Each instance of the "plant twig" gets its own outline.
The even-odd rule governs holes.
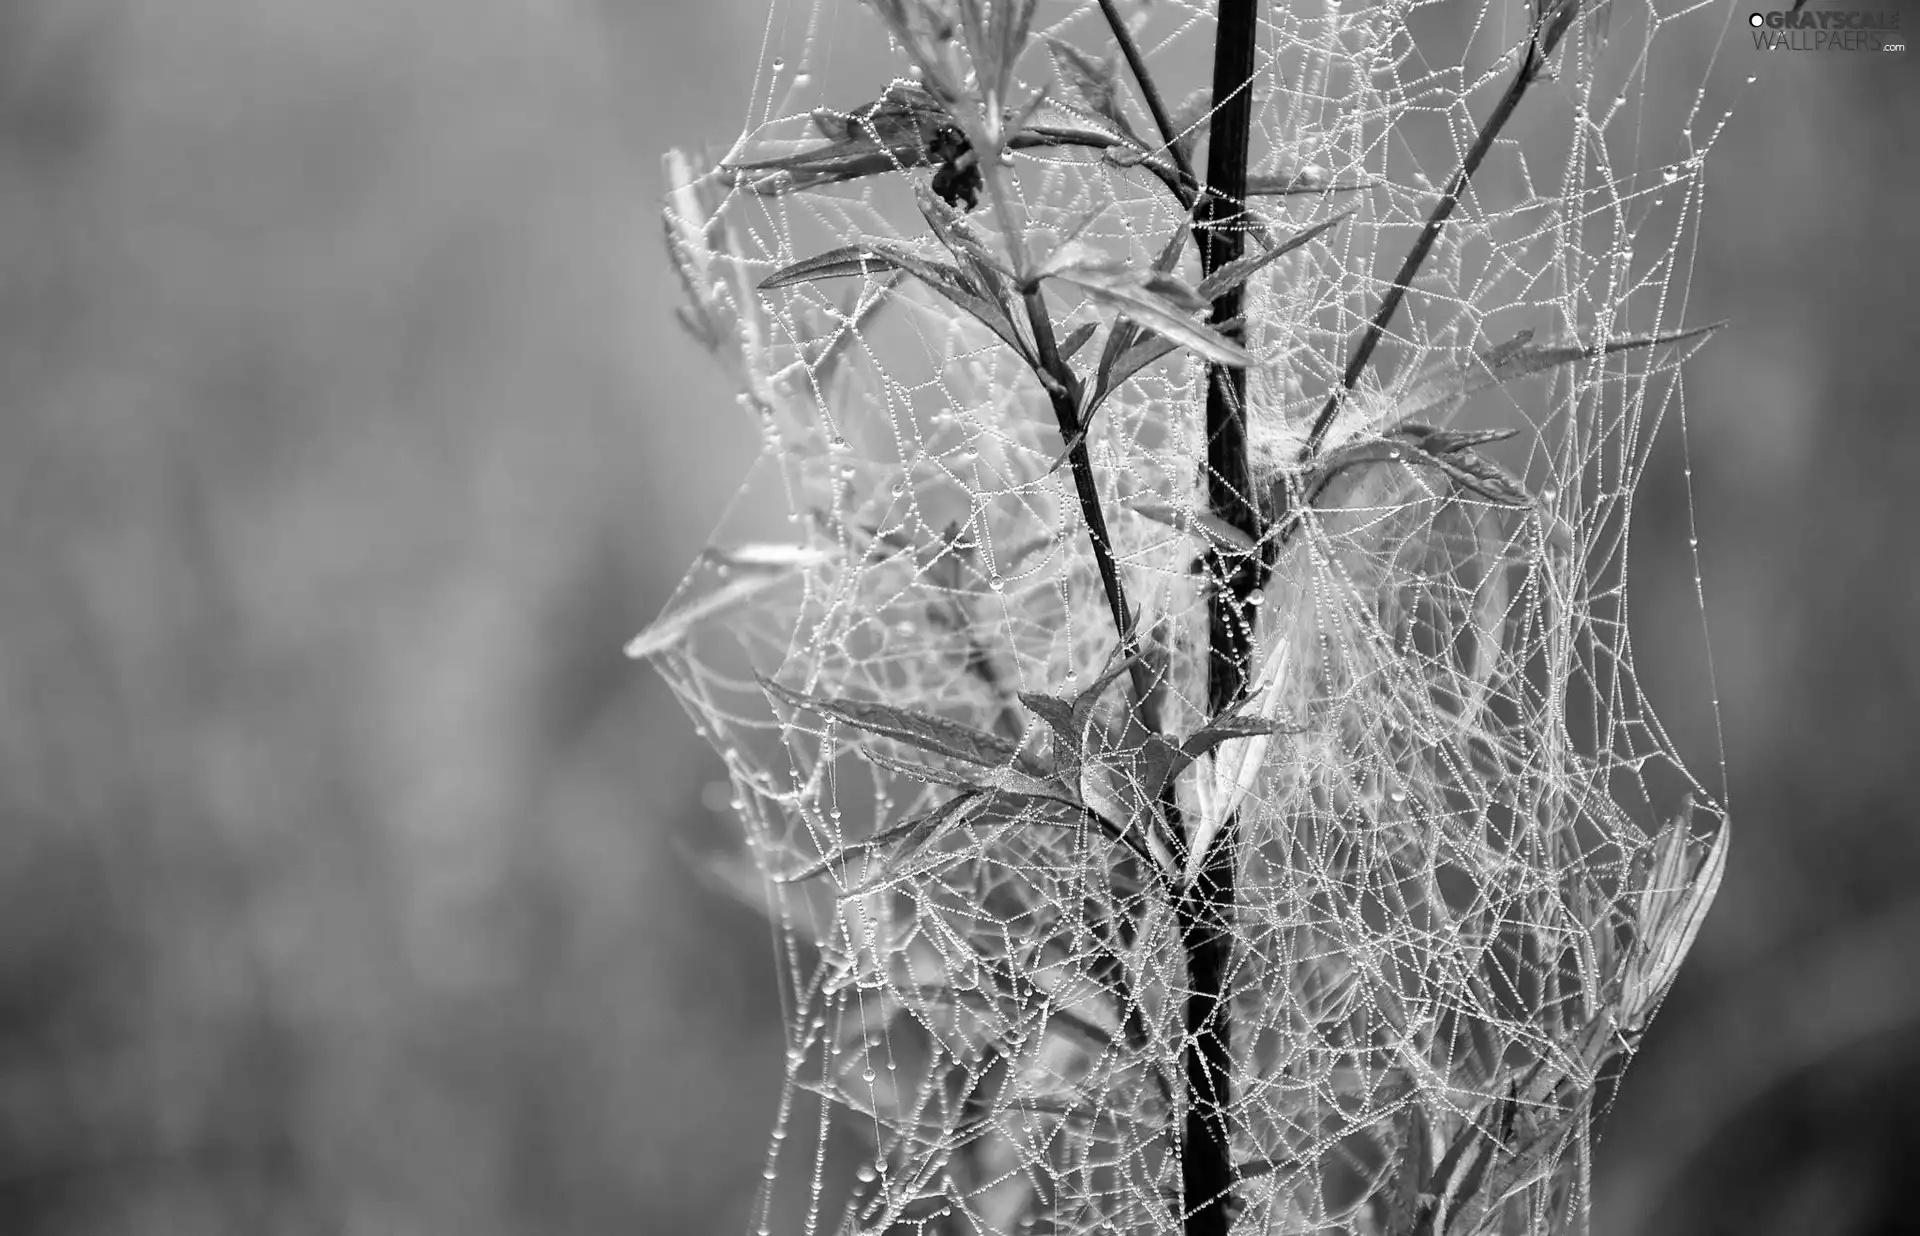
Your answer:
[[[1181,178],[1168,183],[1187,211],[1193,210],[1196,195],[1191,187],[1200,183],[1185,148],[1179,143],[1177,131],[1145,61],[1113,0],[1100,0],[1100,5],[1114,38],[1129,66],[1149,112]]]
[[[1333,392],[1313,423],[1300,459],[1306,460],[1319,450],[1342,401],[1355,387],[1405,295],[1436,244],[1441,231],[1484,158],[1532,84],[1537,81],[1580,8],[1581,0],[1539,0],[1539,13],[1515,77],[1480,130],[1442,196],[1433,209],[1422,232],[1407,255],[1344,371],[1340,388]]]
[[[1120,654],[1127,662],[1135,700],[1143,712],[1142,723],[1155,733],[1159,731],[1158,718],[1145,715],[1151,710],[1152,686],[1148,667],[1140,656],[1137,631],[1116,561],[1079,416],[1073,376],[1058,349],[1043,291],[1036,283],[1023,288],[1023,297],[1043,380],[1062,435],[1069,444],[1069,464],[1106,598],[1120,638]]]

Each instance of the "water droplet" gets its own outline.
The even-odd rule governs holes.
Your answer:
[[[775,1181],[777,1177],[777,1169],[774,1165],[770,1164],[764,1168],[762,1174],[764,1179],[769,1182]]]
[[[1003,590],[1005,586],[1005,582],[1002,576],[996,573],[989,578],[989,585],[991,589],[997,592]]]
[[[876,1173],[874,1169],[871,1165],[863,1165],[856,1171],[856,1176],[859,1181],[863,1183],[870,1183],[876,1179]]]
[[[1009,147],[1003,147],[1000,152],[999,159],[1000,163],[1004,166],[1012,166],[1014,162],[1014,151]]]
[[[1247,606],[1256,608],[1262,606],[1265,600],[1264,593],[1260,592],[1255,592],[1247,597]]]
[[[780,57],[775,57],[771,63],[772,70],[777,73],[783,71],[785,67],[785,59]]]
[[[906,488],[903,482],[896,481],[890,487],[891,496],[898,498],[905,494]]]
[[[829,449],[834,452],[843,452],[849,449],[849,445],[846,439],[839,434],[835,434],[829,441]]]
[[[1391,802],[1398,804],[1406,802],[1408,797],[1407,792],[1402,788],[1396,786],[1390,791],[1388,796]]]
[[[1679,177],[1680,173],[1678,168],[1669,166],[1662,171],[1662,182],[1669,184],[1674,183]]]
[[[1747,84],[1754,84],[1757,80],[1757,75],[1751,74],[1745,78]]]
[[[1552,486],[1547,486],[1542,489],[1539,495],[1542,501],[1550,503],[1554,501],[1558,496],[1558,492],[1556,488]]]

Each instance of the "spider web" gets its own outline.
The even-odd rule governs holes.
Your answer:
[[[1528,41],[1530,7],[1327,2],[1262,8],[1254,98],[1255,241],[1275,242],[1345,215],[1248,282],[1249,426],[1257,491],[1312,496],[1257,601],[1252,725],[1211,741],[1172,790],[1188,829],[1239,788],[1226,991],[1236,1232],[1533,1232],[1583,1227],[1594,1122],[1697,929],[1725,860],[1723,807],[1676,756],[1633,670],[1626,582],[1629,511],[1659,425],[1680,414],[1689,276],[1708,149],[1701,71],[1649,69],[1680,30],[1712,39],[1728,10],[1663,2],[1588,10],[1465,192],[1367,371],[1307,463],[1308,427]],[[918,81],[872,11],[838,0],[773,0],[753,109],[740,143],[712,165],[669,156],[668,241],[690,295],[685,324],[733,373],[765,440],[736,504],[660,622],[637,640],[724,758],[775,932],[788,1025],[787,1067],[752,1227],[763,1232],[1176,1233],[1201,1200],[1180,1195],[1187,978],[1173,896],[1184,873],[1149,823],[1155,767],[1133,715],[1082,507],[1045,389],[1005,340],[910,274],[758,284],[779,269],[864,238],[897,238],[939,257],[916,199],[944,169],[934,156],[836,180],[780,165],[858,129],[861,107]],[[1092,472],[1170,737],[1206,728],[1206,579],[1194,566],[1219,534],[1204,515],[1204,362],[1177,348],[1114,390],[1087,429]],[[1031,146],[1008,156],[1011,212],[973,211],[970,236],[1004,256],[1009,218],[1036,259],[1069,239],[1144,269],[1180,230],[1184,212],[1147,163],[1168,150],[1145,137],[1140,150]],[[1041,1],[1014,95],[1094,112],[1105,80],[1132,135],[1156,134],[1096,4]],[[1186,137],[1202,141],[1212,39],[1211,5],[1163,0],[1120,6]],[[1105,301],[1049,284],[1050,321],[1084,375],[1114,329]]]

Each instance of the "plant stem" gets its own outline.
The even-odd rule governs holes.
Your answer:
[[[1537,79],[1576,15],[1581,0],[1543,0],[1541,16],[1532,31],[1517,74],[1480,130],[1400,268],[1345,369],[1340,387],[1331,395],[1313,423],[1300,459],[1306,460],[1318,451],[1343,398],[1353,390],[1387,327],[1435,244],[1443,227],[1487,153],[1533,83]]]
[[[1022,293],[1043,377],[1061,434],[1070,445],[1068,453],[1070,467],[1108,605],[1119,635],[1121,656],[1127,660],[1134,696],[1144,714],[1150,710],[1151,684],[1148,668],[1139,655],[1139,644],[1133,616],[1114,555],[1080,420],[1071,370],[1060,357],[1043,291],[1036,285],[1028,285]],[[1158,733],[1158,718],[1142,715],[1142,723]]]
[[[1195,880],[1181,898],[1176,911],[1188,964],[1185,1130],[1180,1149],[1186,1236],[1226,1236],[1233,1216],[1231,1135],[1227,1112],[1231,1099],[1231,1031],[1224,985],[1231,954],[1235,892],[1234,819],[1222,825]],[[1207,182],[1195,214],[1203,277],[1241,256],[1243,244],[1258,0],[1220,0],[1217,18]],[[1208,598],[1208,707],[1215,716],[1243,700],[1251,677],[1253,647],[1247,600],[1264,583],[1265,564],[1259,556],[1214,552],[1209,555],[1213,585]],[[1257,543],[1261,541],[1260,514],[1252,499],[1245,419],[1246,372],[1210,365],[1206,383],[1207,487],[1209,510]],[[1211,320],[1238,343],[1244,336],[1241,288],[1235,287],[1214,300]]]

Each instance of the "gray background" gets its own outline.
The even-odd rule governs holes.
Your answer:
[[[538,4],[515,0],[6,0],[0,10],[0,1231],[11,1233],[582,1233],[741,1230],[781,1069],[771,950],[763,922],[698,877],[689,859],[729,826],[713,809],[717,768],[657,679],[618,657],[700,547],[758,444],[721,377],[669,324],[675,290],[659,246],[660,151],[733,138],[765,12],[762,2]],[[1756,54],[1735,32],[1712,72],[1758,73],[1714,155],[1690,320],[1735,319],[1688,370],[1693,485],[1738,834],[1721,900],[1626,1086],[1599,1156],[1600,1232],[1891,1232],[1920,1143],[1920,956],[1916,486],[1913,119],[1920,111],[1911,58]],[[1680,748],[1711,782],[1716,739],[1701,671],[1677,438],[1669,428],[1640,501],[1634,558],[1638,665]]]

